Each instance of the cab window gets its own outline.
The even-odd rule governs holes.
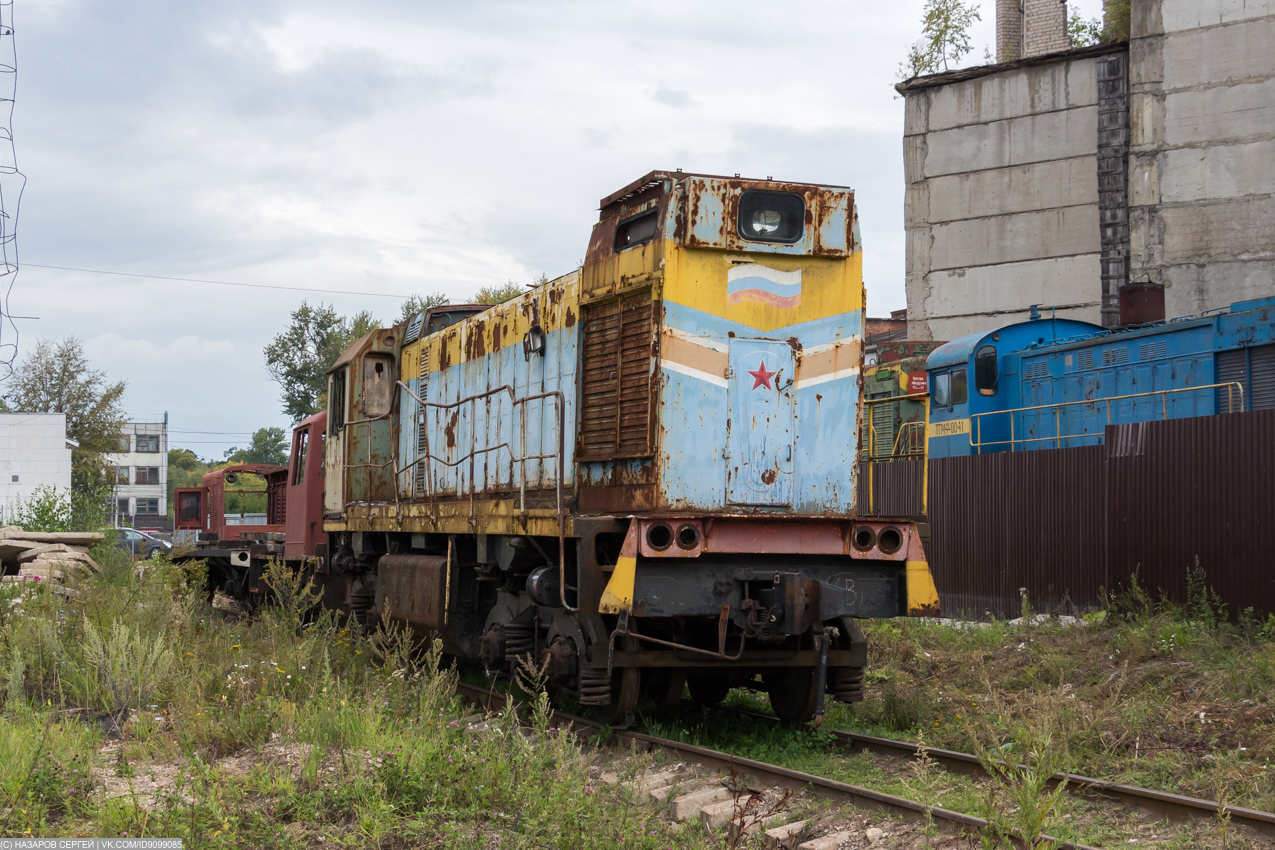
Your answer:
[[[345,420],[346,396],[346,381],[347,369],[343,368],[333,373],[330,378],[329,399],[329,431],[334,434],[338,433],[342,430]]]
[[[996,394],[998,379],[998,371],[997,352],[994,346],[987,345],[981,348],[976,352],[974,365],[975,381],[975,388],[980,395],[991,396]]]
[[[951,402],[953,406],[962,405],[967,402],[967,381],[965,369],[954,369],[951,374]]]
[[[292,484],[296,486],[302,484],[304,480],[305,466],[307,456],[309,429],[298,431],[295,436],[292,455],[293,469]]]
[[[935,408],[944,409],[950,408],[951,404],[951,375],[947,372],[935,374],[933,384],[933,404]]]
[[[637,245],[649,242],[654,238],[658,225],[657,210],[650,210],[619,224],[616,229],[614,250],[618,252]]]
[[[741,238],[752,241],[784,243],[796,243],[802,238],[805,220],[805,203],[803,198],[795,193],[760,190],[750,190],[742,193],[739,204],[737,228]]]

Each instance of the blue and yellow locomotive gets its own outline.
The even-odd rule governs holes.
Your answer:
[[[1107,425],[1275,408],[1275,297],[1236,303],[1205,315],[1132,325],[1113,330],[1069,319],[1039,318],[956,339],[933,351],[927,362],[930,393],[929,456],[938,458],[994,452],[1069,447],[1102,443]]]
[[[822,712],[825,692],[842,701],[861,700],[866,646],[856,619],[938,613],[938,601],[917,527],[906,520],[854,519],[864,315],[861,254],[853,192],[843,188],[654,171],[603,200],[583,267],[494,308],[436,308],[400,326],[375,332],[351,345],[330,372],[325,506],[330,552],[322,567],[327,601],[368,623],[384,616],[442,636],[449,651],[506,671],[527,656],[544,665],[551,682],[610,721],[624,717],[643,692],[659,702],[680,701],[685,683],[699,702],[716,702],[735,686],[763,687],[780,717],[803,722]]]

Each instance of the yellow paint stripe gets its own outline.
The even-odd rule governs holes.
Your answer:
[[[599,609],[600,613],[618,614],[624,611],[631,611],[633,602],[636,562],[636,558],[620,556],[617,561],[615,568],[609,581],[600,598]]]
[[[907,608],[909,616],[940,616],[941,607],[937,589],[927,562],[908,560],[906,566]]]

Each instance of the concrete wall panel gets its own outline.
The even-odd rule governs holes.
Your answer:
[[[926,90],[925,99],[928,103],[928,130],[935,131],[973,124],[987,123],[1039,113],[1094,105],[1097,101],[1095,75],[1096,59],[1090,58],[1065,63],[1025,68],[1010,72],[1000,73]]]
[[[1036,259],[1096,253],[1100,251],[1098,205],[1090,205],[934,225],[928,260],[930,270],[958,269]],[[909,271],[920,271],[909,263]]]
[[[1197,315],[1206,310],[1224,307],[1238,301],[1269,297],[1272,293],[1271,283],[1275,276],[1275,260],[1255,260],[1169,266],[1163,274],[1166,285],[1166,316]]]
[[[929,134],[925,165],[925,176],[930,177],[1062,159],[1095,154],[1097,144],[1097,107],[1091,106],[1072,110],[1056,112],[952,129]]]
[[[1163,48],[1164,62],[1164,88],[1169,91],[1203,85],[1213,85],[1235,81],[1275,76],[1275,16],[1252,21],[1242,25],[1185,31],[1166,37]]]
[[[1264,81],[1198,90],[1189,90],[1170,94],[1165,97],[1164,142],[1171,147],[1203,142],[1218,142],[1248,139],[1255,137],[1275,137],[1275,77]]]
[[[1162,262],[1169,265],[1191,262],[1210,262],[1236,259],[1275,258],[1275,199],[1268,196],[1161,208],[1158,215],[1163,224]],[[1275,283],[1275,277],[1268,277],[1268,291]]]
[[[1030,165],[938,177],[928,181],[929,190],[928,221],[937,223],[957,220],[1096,203],[1098,197],[1096,156],[1087,156]]]
[[[1100,265],[1098,253],[1074,257],[1056,258],[986,267],[934,272],[928,276],[929,294],[925,301],[925,312],[931,321],[941,318],[968,318],[975,323],[968,332],[990,325],[978,318],[1010,312],[1025,311],[1032,305],[1087,305],[1093,307],[1096,322],[1100,279]],[[955,338],[936,334],[935,339]]]
[[[1275,15],[1275,0],[1163,0],[1160,11],[1164,31],[1168,33],[1258,18]]]
[[[1241,197],[1254,194],[1275,193],[1275,140],[1199,148],[1171,149],[1164,154],[1161,176],[1161,198],[1163,203]]]

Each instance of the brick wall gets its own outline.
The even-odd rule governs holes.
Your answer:
[[[1065,0],[1022,0],[1023,5],[1022,24],[1022,57],[1026,58],[1069,49],[1071,45],[1067,32],[1067,9]]]
[[[997,0],[996,9],[997,62],[1009,62],[1022,58],[1023,35],[1022,28],[1022,0]]]

